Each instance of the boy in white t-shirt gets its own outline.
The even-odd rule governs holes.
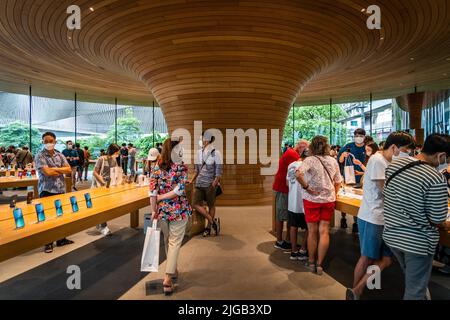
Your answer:
[[[286,180],[289,189],[288,200],[288,220],[290,227],[290,233],[292,248],[290,258],[292,260],[299,260],[303,261],[308,259],[308,255],[306,243],[308,235],[307,225],[303,207],[303,190],[296,178],[296,172],[301,165],[304,158],[302,154],[302,158],[298,161],[291,163],[288,167]],[[297,237],[299,228],[306,231],[302,241],[300,250],[298,250]]]
[[[364,178],[363,193],[363,197],[358,214],[358,219],[359,235],[361,256],[355,268],[353,288],[347,288],[346,297],[347,300],[358,300],[363,291],[366,286],[370,274],[367,274],[367,268],[372,265],[378,266],[381,271],[389,267],[392,263],[393,253],[383,240],[384,220],[384,203],[383,192],[385,181],[385,171],[394,158],[399,156],[401,148],[410,145],[413,141],[412,135],[402,132],[394,132],[389,135],[384,146],[383,150],[371,156],[367,164]]]

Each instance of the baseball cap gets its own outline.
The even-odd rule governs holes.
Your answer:
[[[157,158],[159,154],[159,153],[158,149],[154,148],[151,148],[149,151],[147,160],[148,159],[150,161],[155,161]]]

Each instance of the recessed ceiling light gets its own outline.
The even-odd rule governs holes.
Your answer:
[[[382,36],[381,35],[380,40],[384,40],[384,37]]]
[[[366,10],[367,9],[363,8],[362,7],[361,12],[365,12]]]
[[[94,9],[93,7],[92,7],[90,7],[90,11],[92,11],[93,13]]]
[[[443,76],[447,76],[447,73],[444,73]]]
[[[446,59],[446,61],[450,61],[450,57]]]
[[[409,59],[412,61],[416,60],[412,57]]]

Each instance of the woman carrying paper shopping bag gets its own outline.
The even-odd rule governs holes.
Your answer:
[[[111,144],[108,148],[105,156],[99,157],[94,168],[93,175],[92,188],[98,188],[107,185],[107,181],[111,179],[111,169],[117,167],[116,159],[119,155],[120,147],[116,144]],[[98,230],[105,236],[112,234],[108,227],[106,222],[96,226]]]
[[[187,199],[185,192],[185,185],[187,181],[188,169],[184,163],[180,152],[172,152],[173,149],[180,149],[179,140],[175,141],[169,138],[165,140],[159,162],[153,168],[150,177],[150,194],[152,213],[152,218],[157,219],[161,221],[161,229],[164,235],[166,255],[167,257],[165,275],[163,283],[164,289],[164,293],[168,295],[172,294],[174,290],[173,280],[178,277],[177,267],[177,263],[179,252],[185,233],[187,223],[189,217],[192,213],[192,209]]]

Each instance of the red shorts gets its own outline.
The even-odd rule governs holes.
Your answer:
[[[325,203],[317,203],[311,202],[307,200],[303,200],[305,214],[305,218],[307,223],[317,223],[321,221],[325,221],[330,222],[333,216],[335,208],[335,202]]]

